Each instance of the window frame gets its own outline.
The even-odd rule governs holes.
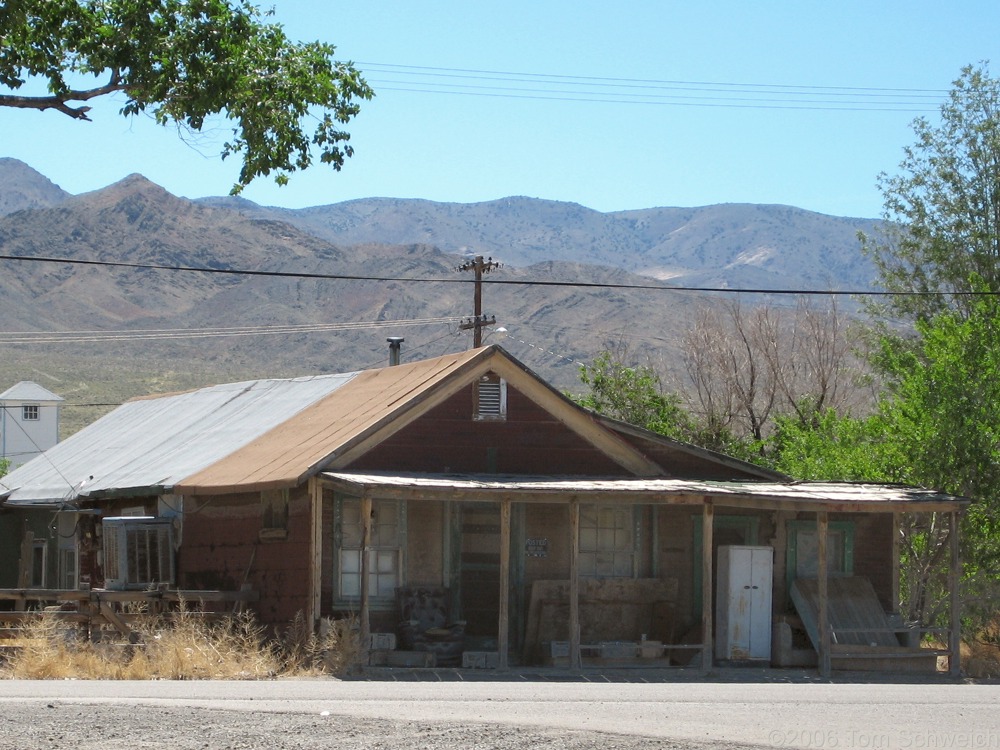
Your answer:
[[[40,404],[22,404],[22,421],[27,422],[35,422],[40,421]]]
[[[368,548],[369,558],[369,607],[374,610],[391,610],[396,608],[396,589],[406,584],[407,546],[407,502],[402,500],[384,500],[372,499],[372,509],[377,519],[389,506],[395,509],[395,537],[393,543],[383,542],[378,538],[377,523],[373,525],[373,538]],[[345,544],[345,506],[357,504],[360,513],[361,498],[346,495],[336,497],[334,504],[334,539],[332,560],[334,605],[339,608],[356,607],[360,601],[360,559],[361,549],[359,532],[358,545]],[[379,592],[377,565],[380,555],[385,559],[386,553],[391,554],[395,567],[393,585]],[[357,552],[357,572],[343,570],[344,552]],[[357,593],[344,594],[344,575],[358,576]],[[376,589],[372,593],[373,580]]]
[[[289,489],[280,489],[262,490],[260,494],[261,506],[261,528],[259,534],[259,540],[282,540],[287,538],[288,532],[289,510]]]
[[[640,522],[635,506],[610,503],[588,503],[580,505],[579,548],[578,566],[580,578],[603,579],[637,579],[640,554]],[[597,557],[602,554],[600,546],[602,512],[609,511],[623,515],[626,522],[624,527],[628,532],[628,549],[617,547],[618,525],[614,526],[611,530],[615,537],[616,546],[612,552],[611,573],[598,572],[600,565]],[[584,523],[585,511],[593,508],[595,519],[593,548],[588,548],[584,541]],[[617,555],[628,555],[629,574],[617,573]],[[585,570],[584,557],[594,555],[594,562],[590,570]],[[604,531],[609,532],[605,526]]]
[[[786,528],[786,587],[789,591],[797,576],[796,572],[798,560],[798,535],[800,531],[817,532],[817,524],[815,520],[788,520]],[[842,570],[828,569],[828,576],[848,576],[853,575],[853,568],[854,546],[856,530],[854,521],[838,521],[828,521],[828,559],[829,557],[829,537],[831,533],[839,532],[843,534],[841,556],[843,563]]]
[[[30,588],[47,588],[48,568],[48,540],[35,538],[32,542],[32,556]]]

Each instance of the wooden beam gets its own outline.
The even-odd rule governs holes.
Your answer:
[[[703,506],[702,525],[702,627],[702,669],[711,670],[714,661],[713,646],[714,625],[713,620],[713,599],[714,595],[712,582],[713,558],[714,505],[706,498]]]
[[[499,590],[498,655],[500,669],[507,669],[509,665],[509,616],[511,520],[511,502],[510,498],[504,498],[500,504],[500,575]]]
[[[902,514],[899,512],[894,512],[892,516],[891,571],[892,579],[891,583],[890,604],[892,612],[898,613],[900,610],[900,535]]]
[[[122,635],[126,637],[133,643],[137,642],[138,637],[125,620],[114,610],[109,602],[101,601],[99,607],[100,613],[106,620],[110,624]]]
[[[570,658],[570,666],[574,669],[582,669],[580,616],[579,605],[579,547],[580,509],[578,499],[573,498],[569,504],[570,518],[571,551],[570,560],[570,620],[569,624]]]
[[[323,564],[322,559],[322,527],[323,487],[321,482],[315,477],[310,477],[308,484],[310,503],[310,550],[309,591],[307,619],[313,632],[317,632],[319,622],[321,614],[321,593]]]
[[[818,599],[819,656],[818,662],[819,674],[824,678],[829,677],[832,669],[831,662],[831,643],[828,606],[828,563],[827,559],[828,521],[828,516],[826,512],[821,511],[816,513],[816,523],[818,567],[817,571]]]
[[[961,561],[959,527],[960,514],[954,510],[950,514],[950,563],[949,580],[950,596],[949,677],[957,678],[961,676],[961,659],[960,655],[961,639],[961,608],[960,587],[962,567]]]
[[[360,512],[362,524],[362,534],[360,572],[360,610],[359,614],[361,646],[363,663],[367,663],[367,651],[369,647],[371,630],[370,625],[369,582],[369,549],[371,542],[372,516],[372,499],[368,493],[363,493],[360,502]]]

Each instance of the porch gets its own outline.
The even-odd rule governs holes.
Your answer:
[[[717,595],[719,545],[743,542],[732,528],[761,517],[769,533],[752,541],[781,559],[769,581],[774,613],[783,614],[791,608],[786,585],[801,574],[802,566],[786,561],[792,530],[802,527],[815,546],[815,649],[820,675],[847,666],[841,642],[850,643],[850,629],[831,615],[830,579],[843,573],[844,550],[831,548],[844,518],[864,520],[872,528],[864,546],[880,546],[889,569],[855,572],[882,576],[888,588],[884,597],[888,610],[899,603],[898,526],[900,513],[946,513],[954,530],[967,500],[918,489],[883,485],[710,481],[632,478],[624,479],[530,477],[490,475],[366,474],[327,471],[310,481],[313,519],[310,613],[315,622],[330,608],[323,597],[324,491],[357,500],[361,551],[357,576],[357,610],[364,642],[371,642],[373,616],[371,547],[374,503],[440,504],[448,518],[440,533],[453,526],[461,508],[488,508],[496,520],[495,581],[477,591],[492,590],[495,645],[494,665],[501,670],[531,663],[528,650],[542,648],[544,663],[578,670],[587,665],[608,667],[681,665],[706,671],[729,661],[731,655],[719,653],[717,639],[720,631]],[[581,547],[581,521],[594,506],[631,509],[647,540],[618,573],[610,559],[612,575],[595,575],[593,550]],[[949,656],[949,674],[957,677],[960,618],[958,588],[961,567],[957,533],[951,533],[948,577],[951,595],[946,648],[936,652],[921,648],[919,657]],[[685,592],[684,601],[695,605],[692,626],[671,636],[643,639],[678,611],[670,595],[679,588]],[[669,533],[680,517],[690,517],[697,558],[688,568],[678,564]],[[461,561],[454,538],[424,538],[419,543],[444,546],[443,558]],[[914,649],[902,648],[869,663],[879,669],[892,660],[913,659]],[[461,588],[462,576],[453,568],[441,572],[437,584]],[[547,517],[545,538],[525,533],[525,513],[539,525]],[[597,620],[617,612],[620,620],[602,630]],[[544,548],[561,562],[532,560]],[[848,651],[855,660],[869,658],[861,645]],[[616,598],[599,592],[618,580]],[[616,633],[620,636],[594,641],[593,632]],[[867,624],[866,633],[878,630],[878,625]],[[533,566],[532,574],[525,577],[525,566]],[[639,633],[643,622],[653,623]]]

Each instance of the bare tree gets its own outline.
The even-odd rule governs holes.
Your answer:
[[[799,419],[810,420],[820,411],[828,408],[843,409],[856,397],[855,383],[861,366],[853,353],[847,322],[835,303],[822,310],[802,300],[795,309],[780,308],[771,304],[745,306],[737,299],[704,306],[696,313],[695,324],[683,338],[684,362],[689,381],[688,399],[710,435],[731,432],[737,439],[760,441],[766,438],[777,414],[795,414]]]

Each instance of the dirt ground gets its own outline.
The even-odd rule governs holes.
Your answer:
[[[670,740],[592,732],[578,732],[468,723],[418,723],[349,718],[335,715],[233,711],[196,708],[135,707],[127,708],[108,704],[82,705],[77,703],[3,702],[0,711],[0,750],[48,750],[60,747],[82,750],[117,748],[169,748],[173,750],[281,750],[295,748],[333,750],[523,750],[597,750],[704,750],[721,747],[739,750],[750,746]]]

